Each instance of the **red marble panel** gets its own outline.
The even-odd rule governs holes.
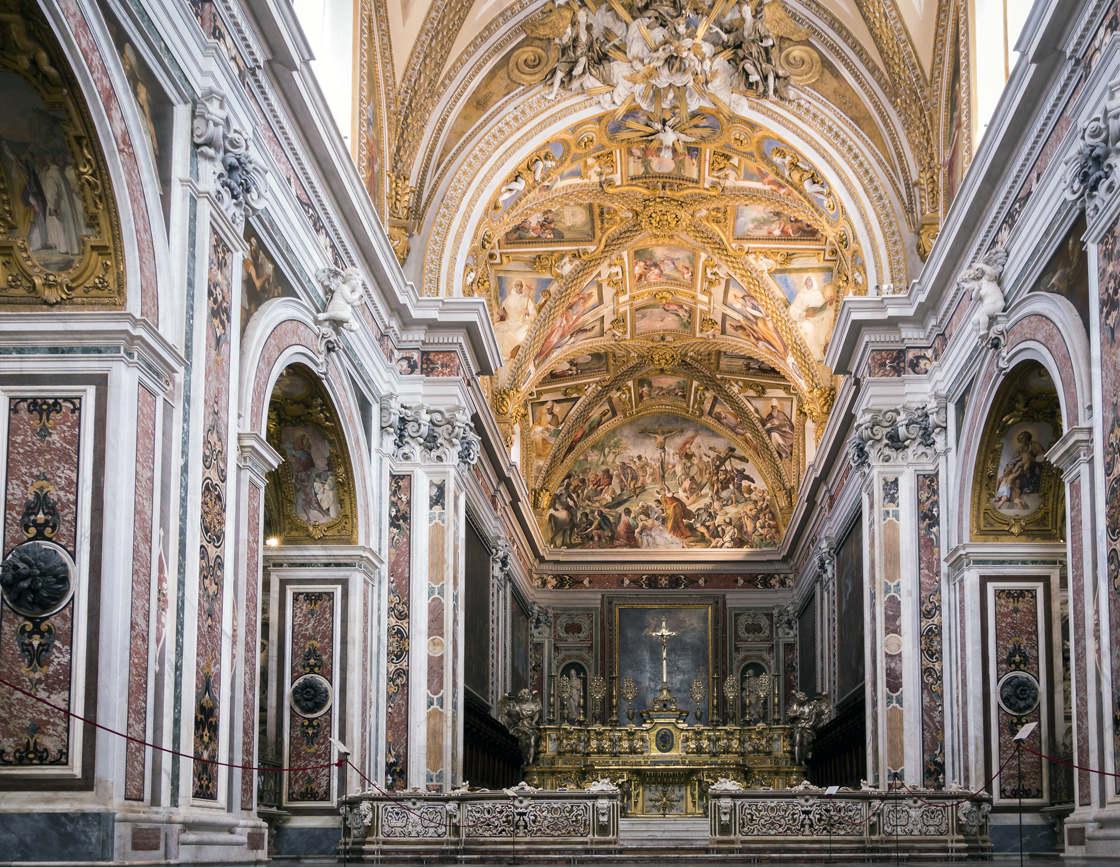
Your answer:
[[[129,661],[127,732],[130,737],[145,741],[147,713],[149,630],[152,599],[151,577],[156,420],[157,397],[141,386],[138,390],[138,405],[136,427],[136,447],[131,618]],[[125,775],[125,799],[143,799],[145,786],[144,775],[146,754],[143,745],[132,740],[126,744]]]
[[[334,687],[334,643],[335,599],[333,594],[321,591],[293,592],[291,614],[290,675],[292,684],[307,674],[320,676]],[[303,767],[328,764],[332,759],[330,742],[332,718],[338,709],[333,706],[320,716],[304,717],[292,706],[290,718],[288,767]],[[331,767],[288,773],[288,801],[309,802],[330,801]]]
[[[409,735],[408,704],[409,688],[410,604],[412,492],[412,478],[406,475],[391,475],[389,487],[388,612],[387,621],[387,667],[385,784],[389,790],[401,790],[407,787],[407,766]]]
[[[197,627],[193,749],[196,756],[209,760],[219,759],[219,704],[222,693],[221,668],[227,520],[227,459],[232,287],[230,247],[212,230],[210,237],[207,290],[204,399],[205,425],[202,441],[202,479],[198,495],[200,505],[199,592]],[[217,800],[217,767],[209,763],[195,761],[193,765],[192,797],[205,800]]]
[[[944,787],[945,779],[943,689],[942,662],[943,658],[940,533],[940,506],[939,475],[933,473],[917,475],[917,486],[919,565],[919,617],[922,691],[922,742],[923,764],[922,786],[938,790]]]
[[[1040,660],[1039,607],[1042,603],[1037,588],[997,589],[993,590],[995,670],[991,685],[994,695],[999,695],[1001,680],[1011,672],[1023,672],[1031,676],[1037,683],[1041,683]],[[1039,725],[1024,744],[1035,752],[1043,752],[1041,726],[1044,703],[1040,702],[1031,712],[1019,714],[1008,713],[998,702],[993,702],[998,735],[997,768],[1015,754],[1013,736],[1025,725],[1036,721]],[[1006,799],[1043,797],[1042,774],[1042,760],[1029,752],[1022,755],[1022,774],[1020,778],[1015,761],[1001,775],[998,782],[1000,797]]]
[[[875,378],[895,378],[903,376],[905,372],[905,352],[901,349],[889,349],[885,350],[871,350],[867,360],[865,376]]]
[[[457,353],[453,351],[421,351],[421,375],[432,377],[457,377],[461,375],[459,359]]]
[[[1120,295],[1120,223],[1115,223],[1105,234],[1098,247],[1101,334],[1100,338],[1102,391],[1105,405],[1101,408],[1104,437],[1105,498],[1107,506],[1104,518],[1108,587],[1108,626],[1113,636],[1120,636],[1120,408],[1117,397],[1120,393]],[[1114,690],[1108,710],[1114,721],[1114,767],[1120,767],[1120,690]],[[1113,684],[1120,683],[1120,640],[1111,642],[1111,658],[1108,662],[1111,668]],[[1120,777],[1112,780],[1113,791],[1120,793]],[[1094,641],[1093,647],[1100,647],[1100,642]]]
[[[0,677],[61,708],[69,709],[73,644],[73,617],[75,602],[73,598],[62,610],[46,618],[26,618],[13,611],[5,602],[0,604]],[[0,718],[0,766],[66,766],[70,760],[70,726],[67,718],[28,696],[7,691]]]
[[[1070,662],[1073,668],[1076,753],[1076,763],[1085,769],[1090,766],[1088,734],[1087,679],[1086,664],[1094,655],[1086,643],[1085,616],[1085,591],[1086,577],[1084,573],[1082,512],[1081,505],[1081,480],[1078,476],[1068,486],[1068,508],[1070,543],[1070,560],[1068,569],[1071,595],[1069,610],[1073,636],[1073,646],[1070,653]],[[1087,770],[1077,770],[1078,803],[1083,806],[1091,805],[1091,773]]]
[[[250,483],[247,500],[247,520],[245,586],[245,613],[242,722],[242,765],[249,766],[256,764],[257,720],[258,697],[256,660],[259,654],[258,637],[258,615],[260,576],[261,491]],[[241,805],[244,810],[253,810],[256,776],[253,772],[243,771],[241,778]]]
[[[76,559],[77,511],[81,398],[49,397],[14,398],[9,401],[9,419],[4,520],[4,554],[23,542],[38,539],[52,541],[63,547]]]

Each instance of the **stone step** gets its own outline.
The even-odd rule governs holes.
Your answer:
[[[707,849],[709,842],[709,822],[706,817],[692,818],[671,818],[650,817],[646,818],[622,818],[619,822],[619,840],[621,848],[664,849]]]

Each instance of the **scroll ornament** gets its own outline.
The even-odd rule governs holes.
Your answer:
[[[480,441],[466,412],[458,406],[447,410],[422,405],[412,406],[403,405],[395,398],[384,398],[381,404],[380,418],[382,433],[391,438],[390,445],[397,460],[434,464],[456,464],[464,468],[472,467],[479,457]]]
[[[901,463],[909,461],[933,460],[944,443],[946,421],[945,408],[936,404],[926,407],[891,409],[865,409],[849,447],[849,457],[856,469],[865,469],[873,461],[880,463]]]
[[[1120,77],[1109,83],[1108,97],[1102,110],[1082,124],[1080,144],[1064,161],[1063,185],[1065,197],[1070,201],[1080,202],[1085,208],[1087,220],[1092,221],[1100,212],[1104,204],[1115,194],[1120,183],[1118,164],[1120,160]]]
[[[225,98],[217,90],[209,89],[203,93],[196,106],[192,129],[192,138],[200,156],[211,164],[213,192],[220,208],[240,232],[246,218],[260,211],[264,206],[268,188],[268,170],[253,156],[251,143],[243,132],[235,128],[225,106]]]

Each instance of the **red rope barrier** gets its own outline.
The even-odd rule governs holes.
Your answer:
[[[1107,776],[1120,778],[1120,774],[1084,767],[1073,763],[1047,756],[1028,747],[1023,744],[1022,749],[1044,759],[1076,769]]]
[[[0,683],[58,712],[110,734],[123,738],[127,741],[175,756],[222,767],[253,771],[268,771],[295,772],[341,766],[343,762],[341,758],[337,761],[318,765],[289,768],[270,768],[262,766],[241,765],[217,761],[192,754],[188,754],[146,741],[109,728],[93,720],[74,713],[1,678]]]

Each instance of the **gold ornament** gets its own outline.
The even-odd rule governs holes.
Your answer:
[[[389,240],[399,264],[403,265],[409,254],[410,250],[410,234],[407,226],[397,225],[390,225],[387,230]]]
[[[675,351],[666,347],[660,346],[650,350],[648,357],[649,364],[653,367],[663,370],[678,363],[679,359],[679,354]]]
[[[644,231],[660,236],[669,236],[675,233],[681,226],[683,222],[682,203],[668,196],[658,196],[643,201],[637,214],[637,222]]]
[[[390,173],[387,175],[389,182],[389,214],[391,218],[406,221],[410,220],[410,214],[415,188],[409,185],[407,176]]]

